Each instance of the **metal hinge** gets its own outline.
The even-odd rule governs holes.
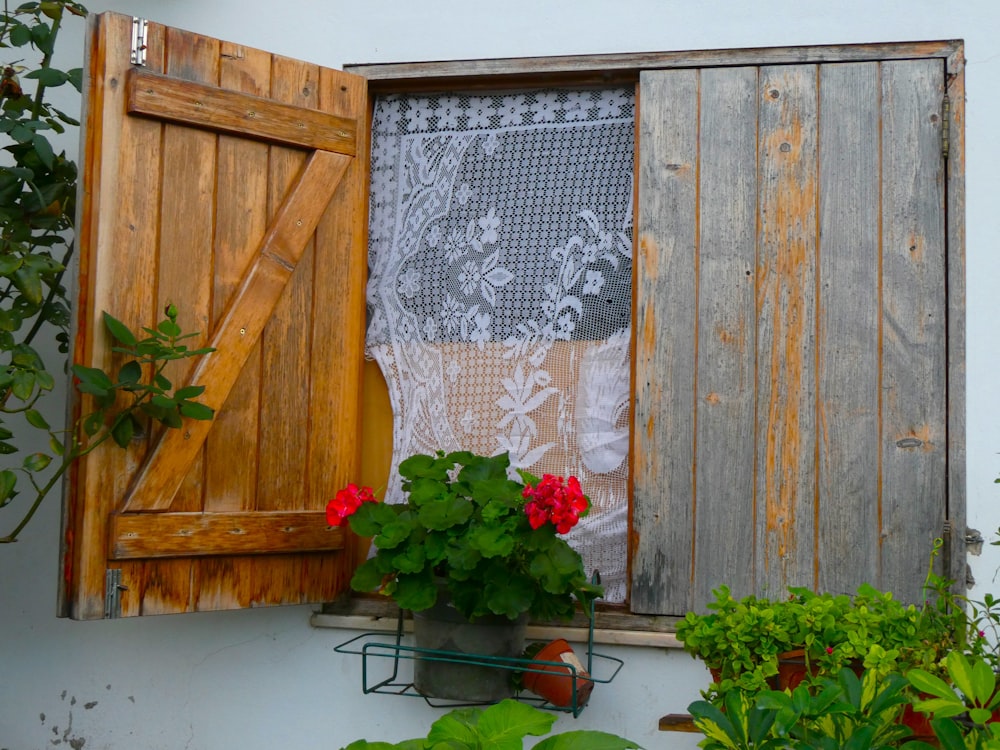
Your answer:
[[[121,569],[106,569],[105,594],[105,608],[104,615],[105,619],[117,619],[121,617],[121,593],[128,590],[128,587],[122,584],[122,573]]]
[[[950,98],[945,93],[942,104],[942,125],[941,129],[942,145],[942,156],[946,161],[949,156],[950,124]]]
[[[133,17],[132,22],[132,35],[130,60],[132,64],[140,66],[145,66],[146,60],[148,21],[137,17]]]

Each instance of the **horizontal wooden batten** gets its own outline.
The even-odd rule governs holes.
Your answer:
[[[267,99],[132,68],[127,79],[127,110],[129,114],[147,116],[211,130],[296,147],[324,150],[352,156],[356,155],[356,124],[354,120],[307,108],[284,104]]]
[[[902,43],[881,43],[862,45],[827,45],[708,50],[507,58],[396,63],[346,64],[343,70],[368,78],[371,92],[413,91],[446,89],[477,90],[486,88],[612,85],[638,81],[639,71],[664,69],[836,62],[849,62],[940,57],[950,59],[949,68],[961,64],[961,42],[953,39]]]
[[[219,555],[245,555],[339,550],[344,547],[344,535],[341,529],[327,526],[323,512],[313,511],[273,512],[248,512],[214,513],[183,512],[148,514],[121,514],[112,516],[110,523],[110,557],[117,560]]]

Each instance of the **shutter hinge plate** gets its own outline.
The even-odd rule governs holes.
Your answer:
[[[130,60],[132,64],[140,66],[145,66],[146,62],[146,58],[148,23],[146,19],[133,17],[132,22],[132,30],[131,51]]]
[[[117,619],[121,617],[121,595],[123,591],[127,591],[128,587],[122,584],[122,573],[121,569],[106,569],[105,594],[105,610],[104,615],[105,619]]]
[[[942,107],[941,133],[942,141],[942,155],[945,160],[949,158],[950,140],[950,121],[951,117],[950,106],[950,98],[946,93],[943,98]]]

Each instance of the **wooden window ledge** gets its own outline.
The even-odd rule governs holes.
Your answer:
[[[682,648],[682,644],[676,639],[675,626],[678,618],[672,617],[633,615],[621,609],[599,609],[595,614],[594,643],[603,644],[667,648]],[[348,596],[326,604],[311,616],[310,625],[319,628],[334,628],[389,632],[397,629],[398,609],[394,603],[377,597],[361,596]],[[560,637],[572,642],[587,642],[589,634],[587,618],[580,614],[568,623],[530,622],[527,631],[528,640],[549,640]],[[412,621],[408,614],[403,627],[408,633],[412,628]]]

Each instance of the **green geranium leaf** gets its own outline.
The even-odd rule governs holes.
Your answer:
[[[496,614],[504,615],[513,619],[530,608],[534,599],[535,587],[532,581],[523,577],[507,575],[501,566],[494,569],[489,577],[483,593],[488,609]]]
[[[468,543],[481,553],[484,558],[510,555],[513,551],[515,546],[515,538],[505,527],[478,527],[468,535]]]
[[[392,565],[401,573],[416,573],[422,571],[426,563],[426,558],[422,547],[416,546],[410,546],[401,553],[392,558]]]
[[[443,480],[447,479],[450,464],[427,455],[417,454],[404,460],[399,466],[399,473],[404,479],[414,480],[421,477]]]
[[[447,497],[449,493],[448,488],[444,481],[435,478],[425,477],[418,477],[411,482],[409,490],[409,502],[418,507],[429,503],[438,501],[443,498]]]
[[[421,611],[429,608],[434,605],[437,597],[437,588],[433,580],[432,571],[427,570],[413,574],[401,574],[397,578],[393,596],[401,608],[413,611]]]
[[[378,590],[381,586],[386,572],[378,556],[367,560],[357,567],[352,577],[350,584],[353,589],[360,592],[372,592]]]
[[[535,554],[530,565],[530,574],[537,579],[545,590],[551,593],[563,593],[566,579],[582,568],[581,557],[567,544],[553,544]]]
[[[409,538],[415,526],[411,513],[393,514],[392,519],[383,524],[380,532],[374,539],[375,545],[380,549],[394,549]]]
[[[398,506],[394,506],[383,503],[362,503],[355,513],[349,517],[349,523],[353,532],[363,537],[374,537],[380,534],[385,526],[396,522]]]
[[[473,512],[473,505],[468,499],[461,497],[452,497],[432,504],[428,504],[421,507],[418,513],[420,522],[430,530],[442,530],[451,528],[468,520]]]

